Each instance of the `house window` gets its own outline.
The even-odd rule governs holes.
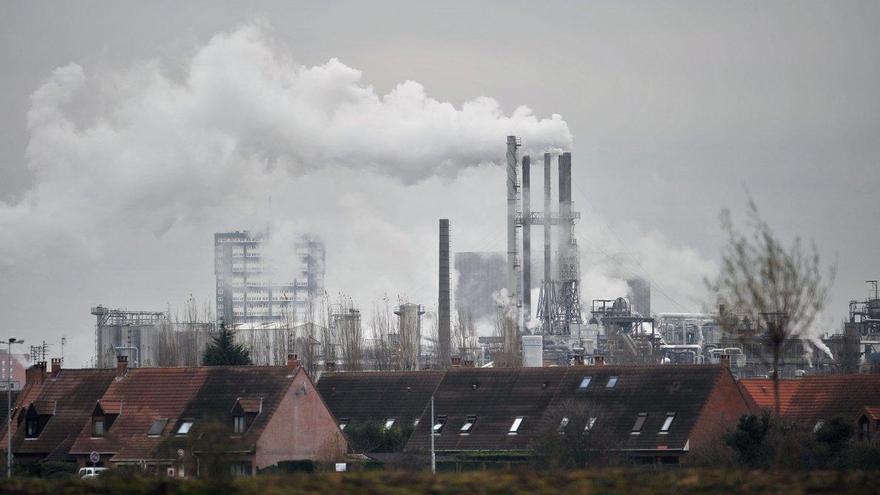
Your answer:
[[[99,419],[95,419],[93,422],[93,426],[92,437],[103,437],[105,433],[105,423],[103,418]]]
[[[26,420],[26,432],[25,438],[37,438],[39,435],[39,423],[36,418],[30,419],[30,418]]]
[[[666,417],[662,425],[659,434],[668,434],[670,428],[675,416],[675,412],[668,412]]]
[[[340,421],[339,426],[340,430],[344,430],[348,424],[349,423],[349,419],[347,418],[341,418]]]
[[[395,418],[388,418],[385,423],[383,427],[387,430],[392,428],[395,422]]]
[[[240,434],[245,432],[246,426],[246,419],[244,415],[236,415],[233,417],[233,421],[234,433]]]
[[[148,436],[160,436],[162,433],[168,420],[166,419],[157,419],[152,423],[150,428],[148,432]]]
[[[588,431],[592,430],[596,422],[597,418],[598,417],[590,417],[585,426],[585,427],[584,431]]]
[[[618,382],[619,377],[617,376],[611,376],[608,381],[606,385],[606,388],[614,388]]]
[[[176,433],[178,435],[187,435],[189,432],[193,424],[193,421],[189,420],[184,420],[180,425]]]
[[[565,417],[563,417],[560,422],[559,426],[558,427],[558,432],[560,433],[564,433],[565,429],[569,423],[569,418]]]
[[[647,413],[642,411],[638,416],[633,426],[631,433],[632,435],[636,435],[640,434],[642,428],[647,418]]]
[[[581,381],[579,387],[580,390],[586,390],[589,385],[591,381],[591,377],[589,376],[584,376]]]
[[[524,418],[522,417],[516,417],[511,426],[508,432],[509,435],[516,435],[521,424]]]
[[[240,462],[232,462],[230,466],[230,470],[232,475],[237,476],[249,476],[252,474],[251,467],[251,463],[246,461],[242,461]]]
[[[467,417],[465,422],[460,429],[460,434],[468,434],[474,425],[476,421],[477,417],[472,415]]]
[[[432,428],[433,434],[440,434],[447,420],[447,416],[443,415],[444,416],[438,416]]]
[[[414,428],[417,427],[420,421],[420,418],[416,418],[413,422],[413,426]]]

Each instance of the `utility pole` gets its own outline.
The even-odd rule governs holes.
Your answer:
[[[11,412],[12,406],[11,398],[12,392],[12,357],[11,346],[14,344],[21,344],[25,343],[22,339],[8,338],[7,342],[8,346],[7,363],[7,437],[8,441],[7,448],[7,478],[11,478],[12,474],[12,462],[13,458],[12,449]]]
[[[436,473],[436,461],[434,439],[434,427],[435,423],[434,404],[434,397],[432,394],[431,399],[431,422],[429,426],[430,443],[431,455],[431,465],[432,475]]]

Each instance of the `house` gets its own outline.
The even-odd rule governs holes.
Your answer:
[[[880,407],[864,407],[857,416],[856,423],[856,437],[861,441],[876,443],[880,440]]]
[[[114,378],[114,370],[90,369],[61,369],[61,359],[52,359],[52,370],[47,374],[45,364],[41,363],[28,370],[26,383],[12,411],[12,448],[16,462],[73,461],[70,450],[81,426],[89,417],[89,406],[101,396]]]
[[[317,383],[317,388],[330,410],[338,421],[340,429],[344,430],[349,424],[378,423],[388,427],[405,424],[412,425],[421,417],[433,394],[445,373],[441,371],[379,371],[375,372],[347,372],[323,373]]]
[[[128,368],[125,356],[120,356],[114,378],[103,394],[94,400],[88,409],[89,418],[76,429],[76,438],[70,450],[80,464],[87,464],[93,451],[100,456],[99,466],[135,466],[148,471],[184,477],[210,473],[215,469],[230,470],[233,474],[249,475],[283,461],[300,460],[334,460],[344,455],[347,449],[346,441],[311,380],[293,356],[289,357],[287,366],[230,366],[179,368]]]
[[[870,421],[872,412],[880,406],[880,375],[872,374],[840,374],[836,375],[812,375],[797,379],[784,379],[779,381],[780,391],[780,415],[813,428],[822,422],[838,417],[852,422],[855,432],[860,432],[862,418],[866,418]],[[760,409],[774,410],[773,382],[769,379],[744,379],[740,381],[743,390],[747,391]]]
[[[725,365],[653,366],[597,366],[503,369],[460,368],[447,370],[434,394],[434,417],[426,408],[406,446],[407,453],[425,453],[429,451],[432,431],[435,451],[441,457],[459,465],[477,462],[491,454],[512,460],[528,458],[533,440],[547,433],[548,422],[553,424],[553,434],[571,434],[567,430],[569,419],[564,411],[573,406],[588,410],[589,418],[584,429],[605,439],[605,448],[616,456],[647,463],[684,463],[690,453],[712,445],[725,428],[733,426],[741,415],[749,412],[749,402]]]

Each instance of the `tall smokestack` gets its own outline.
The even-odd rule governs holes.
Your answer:
[[[517,273],[519,265],[516,237],[517,178],[517,152],[518,144],[516,136],[507,136],[507,184],[507,254],[508,276],[507,288],[514,313],[514,329],[517,335],[521,324],[521,316],[519,312],[519,307],[521,294],[520,290],[521,280]],[[506,337],[512,344],[516,339],[514,335]],[[504,350],[510,353],[510,348]]]
[[[522,168],[522,230],[523,247],[522,262],[522,295],[524,322],[527,323],[531,320],[531,257],[530,244],[531,240],[530,201],[530,156],[526,155],[522,157],[521,170]]]
[[[552,277],[552,265],[551,232],[552,228],[551,215],[551,183],[552,162],[550,153],[544,153],[544,221],[543,225],[544,255],[544,275],[543,286],[544,296],[542,300],[544,306],[542,309],[544,315],[550,315],[552,311],[550,293]],[[543,331],[548,334],[552,332],[550,325],[550,318],[545,318]]]
[[[451,319],[450,310],[450,225],[448,219],[439,219],[439,295],[438,308],[439,324],[438,333],[439,345],[438,368],[445,368],[449,366],[450,358]]]
[[[559,184],[558,197],[560,224],[557,230],[558,236],[558,251],[559,267],[562,271],[569,255],[569,240],[570,232],[568,219],[571,215],[571,156],[570,152],[566,152],[558,156],[558,178]],[[566,274],[560,273],[559,280],[567,280]]]

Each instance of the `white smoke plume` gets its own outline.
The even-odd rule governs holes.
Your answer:
[[[33,94],[27,122],[30,138],[25,157],[36,183],[15,203],[0,203],[0,311],[27,339],[54,341],[66,332],[72,364],[86,364],[91,354],[93,323],[86,309],[93,304],[157,310],[183,302],[191,292],[201,301],[214,301],[213,232],[247,229],[270,232],[269,261],[281,272],[292,270],[283,252],[301,233],[314,233],[327,243],[327,290],[347,292],[364,310],[384,294],[408,294],[413,302],[436,305],[437,218],[452,218],[454,250],[504,250],[505,180],[503,167],[505,136],[519,135],[532,152],[572,148],[572,136],[562,116],[538,117],[524,105],[507,114],[493,98],[478,97],[457,106],[430,96],[421,84],[406,80],[383,95],[363,80],[361,72],[335,59],[310,68],[294,62],[295,50],[279,44],[265,25],[250,23],[216,36],[193,52],[181,67],[166,67],[161,59],[135,63],[126,68],[89,69],[74,62],[55,70]],[[665,284],[691,287],[694,274],[705,270],[705,259],[693,264],[690,251],[638,231],[632,248],[656,278],[674,276]],[[587,251],[585,255],[585,286],[591,294],[623,291],[623,271]],[[597,219],[586,219],[578,228],[597,245],[609,244]],[[685,277],[670,265],[687,262]]]

